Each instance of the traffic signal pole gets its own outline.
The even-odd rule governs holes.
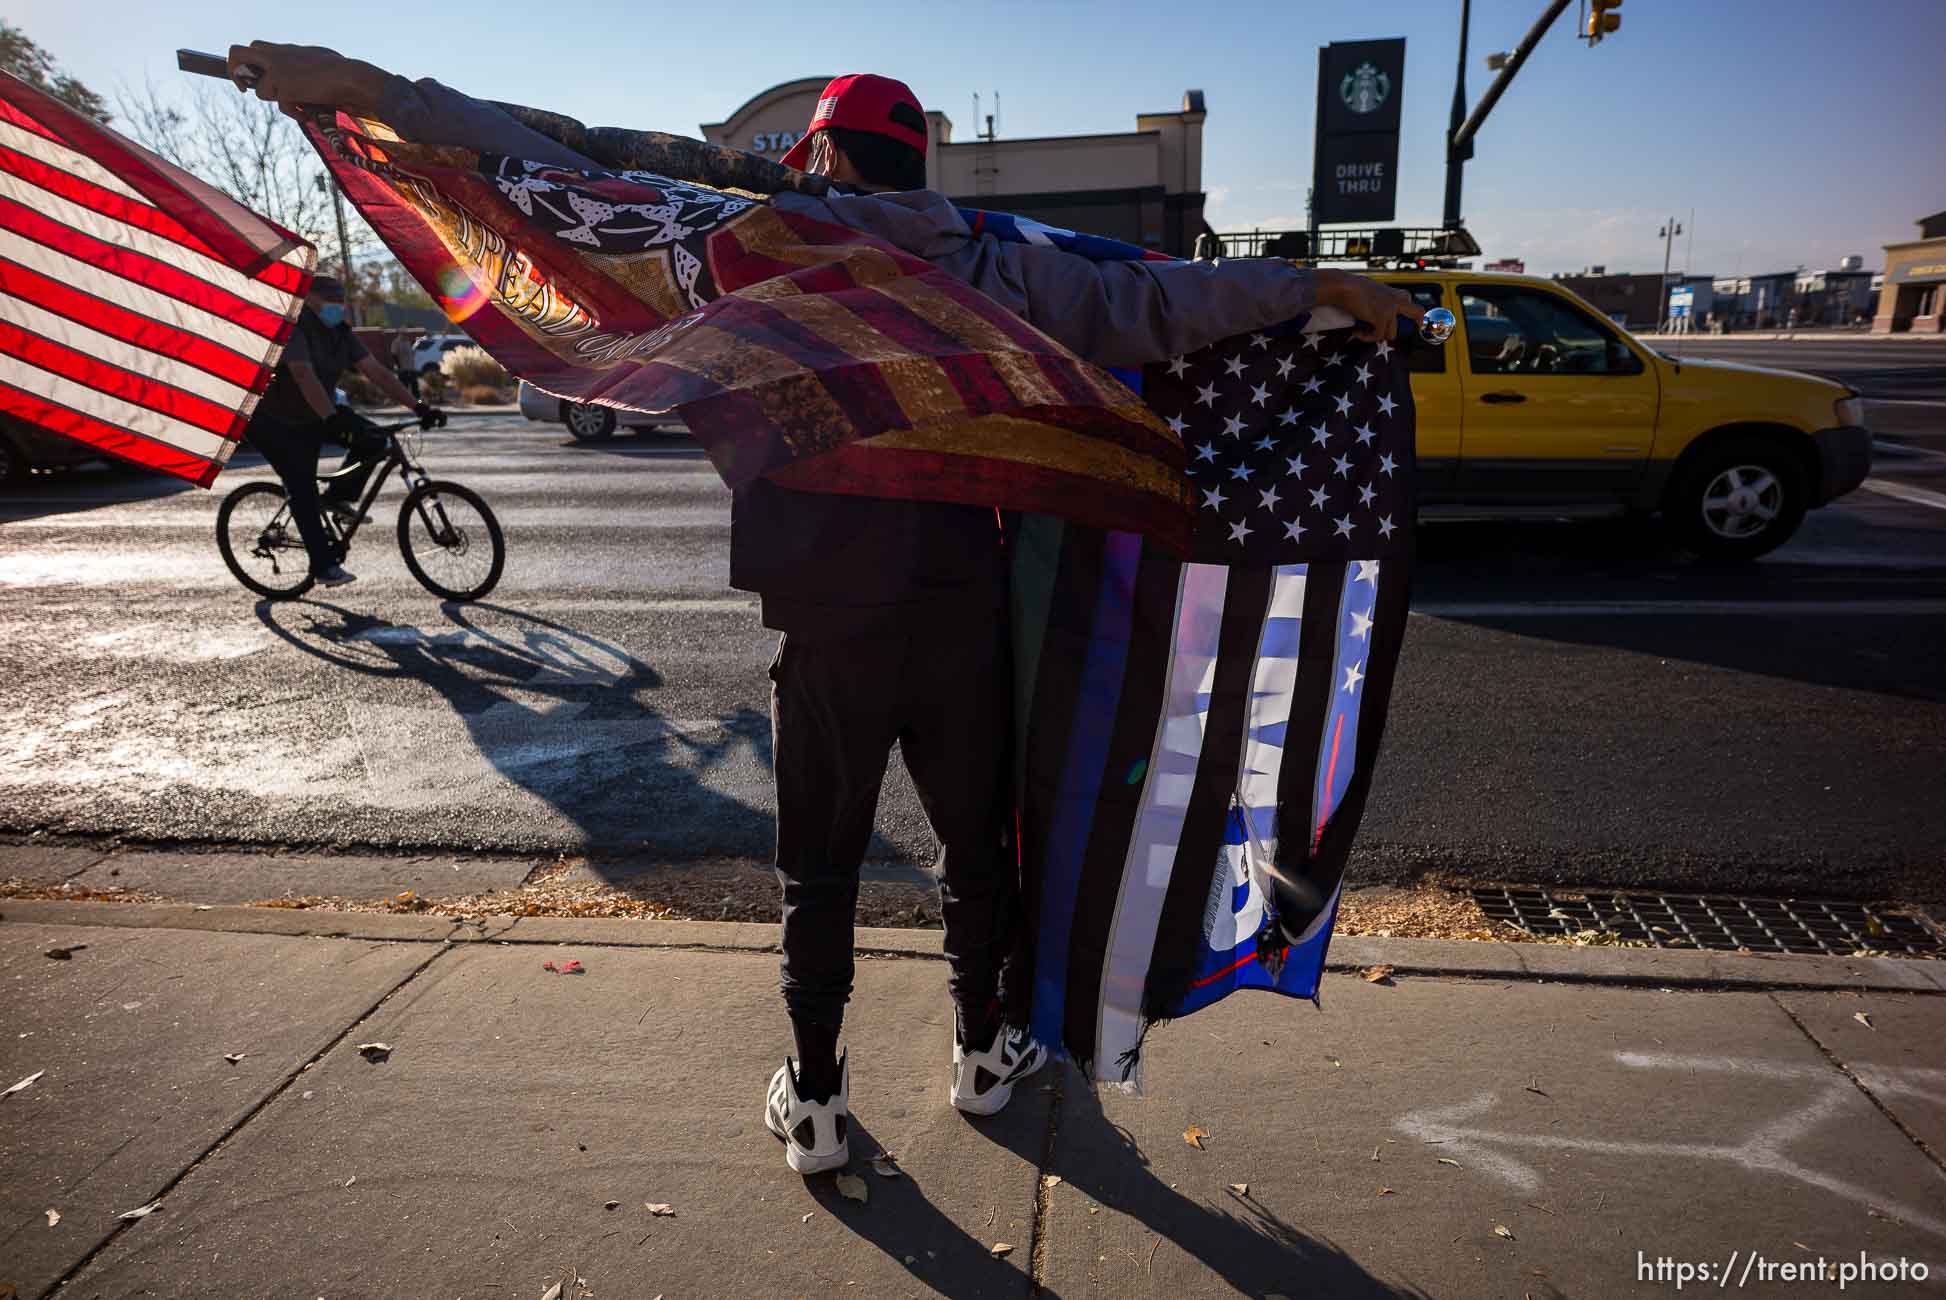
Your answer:
[[[1476,108],[1468,115],[1464,115],[1464,79],[1471,0],[1462,0],[1462,15],[1459,68],[1448,140],[1444,223],[1449,229],[1463,225],[1461,216],[1462,170],[1464,162],[1473,155],[1473,140],[1481,126],[1537,44],[1568,5],[1571,0],[1552,0],[1512,53]]]

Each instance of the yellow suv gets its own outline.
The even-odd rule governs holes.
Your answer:
[[[1713,558],[1751,558],[1779,546],[1795,532],[1806,510],[1855,489],[1870,470],[1871,446],[1857,395],[1840,384],[1792,372],[1673,356],[1627,334],[1570,291],[1548,280],[1497,273],[1430,271],[1373,274],[1429,307],[1445,306],[1459,321],[1446,348],[1411,348],[1421,504],[1507,514],[1660,511],[1682,545]]]

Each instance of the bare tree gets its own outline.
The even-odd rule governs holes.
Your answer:
[[[296,124],[269,103],[212,86],[201,86],[167,95],[148,82],[139,96],[126,90],[117,96],[117,108],[129,133],[155,152],[230,194],[240,202],[322,248],[337,248],[331,181],[321,161]],[[349,211],[347,228],[354,257],[376,245],[375,235]]]

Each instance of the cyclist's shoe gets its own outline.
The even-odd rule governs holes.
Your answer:
[[[956,1041],[954,1046],[952,1083],[950,1097],[952,1104],[964,1113],[983,1116],[996,1114],[1009,1103],[1015,1084],[1042,1068],[1048,1059],[1047,1049],[1025,1030],[1002,1026],[986,1050],[968,1051]]]
[[[841,1167],[848,1162],[849,1098],[848,1054],[839,1060],[839,1084],[836,1092],[823,1103],[807,1101],[799,1095],[796,1074],[788,1062],[774,1073],[766,1096],[765,1121],[767,1128],[785,1144],[787,1164],[796,1173],[808,1175]]]
[[[332,501],[326,500],[322,504],[340,526],[349,526],[355,523],[365,523],[370,521],[370,514],[360,513],[354,504],[348,502]]]
[[[318,572],[314,576],[317,583],[324,587],[333,588],[349,584],[356,581],[356,575],[339,565],[334,565],[329,568]]]

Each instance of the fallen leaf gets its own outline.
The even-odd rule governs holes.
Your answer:
[[[1342,1063],[1341,1059],[1334,1057],[1330,1057],[1325,1059],[1327,1059],[1332,1068],[1342,1068]]]
[[[855,1175],[841,1172],[836,1179],[837,1190],[844,1197],[862,1204],[868,1203],[869,1191],[866,1181]]]
[[[237,1053],[226,1053],[223,1058],[229,1063],[236,1064],[245,1059],[246,1053],[239,1052]]]
[[[667,1203],[645,1203],[645,1208],[655,1217],[675,1217],[676,1212],[673,1206]]]
[[[203,905],[196,905],[194,910],[201,911],[213,910],[213,905],[201,904]]]
[[[1378,1197],[1389,1196],[1395,1194],[1394,1190],[1388,1186],[1381,1186],[1377,1192]]]
[[[1395,967],[1390,964],[1379,964],[1365,969],[1362,974],[1362,978],[1367,982],[1376,983],[1385,983],[1390,981],[1395,971]]]
[[[1042,1181],[1044,1186],[1048,1188],[1052,1188],[1060,1185],[1063,1181],[1062,1176],[1053,1174],[1044,1175]]]
[[[617,1209],[620,1204],[619,1200],[611,1199],[604,1202],[604,1209],[610,1211]]]
[[[916,1264],[916,1257],[911,1255],[907,1255],[902,1258],[905,1265],[910,1266]]]
[[[807,1211],[801,1218],[801,1223],[808,1223],[813,1216],[813,1213]]]
[[[386,1060],[393,1050],[392,1045],[381,1042],[370,1042],[357,1045],[356,1050],[369,1061],[377,1062]]]
[[[352,1175],[342,1186],[345,1188],[351,1187],[356,1181],[356,1175]]]
[[[1854,1013],[1852,1018],[1869,1029],[1875,1029],[1870,1018],[1870,1013],[1863,1011],[1859,1011]]]
[[[1192,1126],[1184,1132],[1183,1136],[1186,1143],[1199,1150],[1205,1150],[1204,1140],[1210,1136],[1208,1132],[1200,1126]]]
[[[874,1173],[885,1178],[896,1178],[900,1176],[901,1172],[890,1154],[882,1152],[870,1159],[869,1164]]]
[[[1372,1162],[1380,1162],[1380,1147],[1375,1146],[1372,1158]]]
[[[1092,1215],[1100,1212],[1100,1207],[1092,1205],[1088,1207],[1088,1213]]]
[[[1014,1245],[1004,1242],[995,1242],[990,1249],[990,1253],[995,1257],[1003,1257],[1011,1253],[1014,1249]]]
[[[76,944],[68,946],[58,946],[46,950],[44,955],[48,958],[62,961],[71,960],[73,953],[86,949],[87,945],[83,944]]]
[[[8,1096],[23,1091],[44,1075],[45,1071],[41,1070],[17,1082],[7,1089],[0,1096]]]
[[[1506,1225],[1497,1223],[1493,1225],[1493,1231],[1494,1235],[1510,1240],[1515,1240],[1515,1235]]]
[[[61,1213],[56,1209],[50,1208],[45,1211],[47,1226],[51,1228],[57,1225],[61,1220]]]
[[[1459,1167],[1460,1163],[1455,1159],[1444,1157],[1438,1157],[1438,1163]]]
[[[1238,1196],[1247,1198],[1248,1194],[1248,1183],[1229,1184],[1230,1189]]]
[[[558,1281],[544,1292],[540,1300],[558,1300],[561,1293],[563,1284]]]
[[[543,969],[552,973],[565,974],[586,974],[585,969],[579,959],[570,959],[558,964],[551,960],[543,962]]]
[[[146,1205],[124,1212],[117,1216],[119,1220],[139,1220],[158,1210],[163,1202],[159,1199]]]

